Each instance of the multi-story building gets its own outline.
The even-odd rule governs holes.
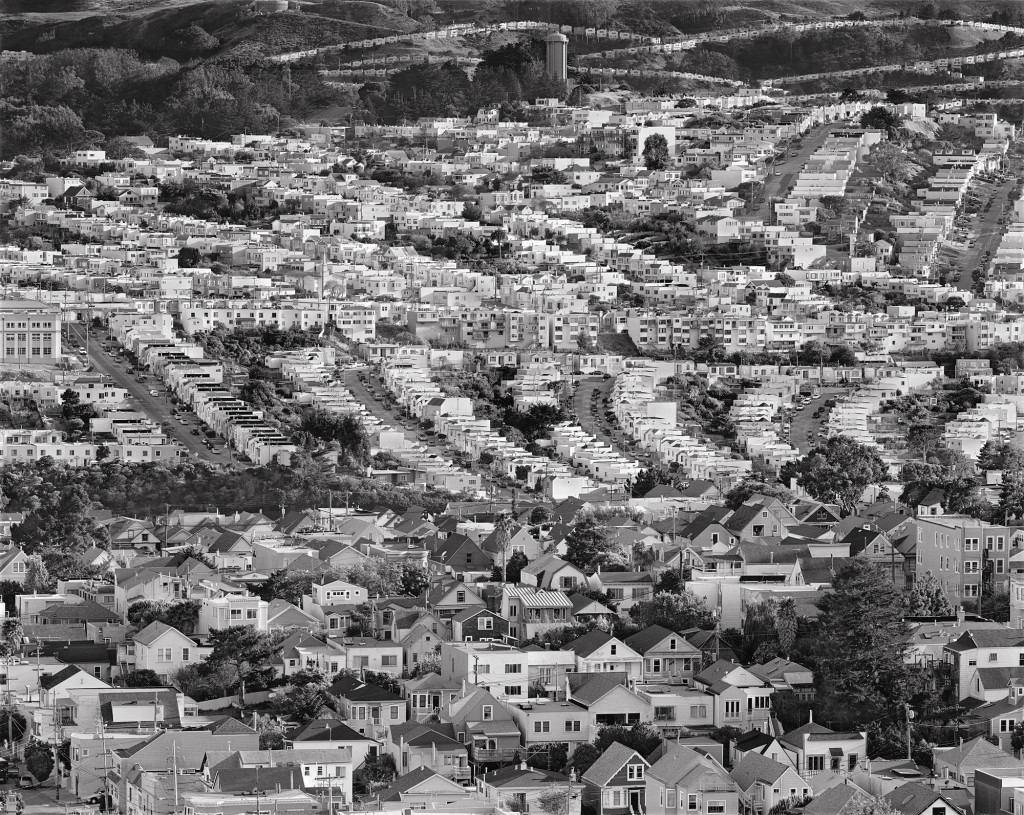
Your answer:
[[[57,306],[31,300],[4,298],[0,304],[0,362],[7,364],[55,365],[61,358],[61,312]]]
[[[956,606],[965,600],[972,601],[980,595],[984,571],[985,583],[989,583],[997,590],[1006,590],[1010,586],[1009,558],[1017,528],[990,524],[969,516],[949,515],[923,516],[919,515],[912,523],[916,536],[916,577],[919,581],[928,571],[938,580],[948,600]]]

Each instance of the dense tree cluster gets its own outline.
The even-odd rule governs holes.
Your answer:
[[[5,91],[0,103],[0,117],[6,124],[1,156],[7,159],[18,154],[57,155],[76,149],[102,146],[109,136],[150,134],[157,141],[166,133],[185,133],[220,138],[229,133],[262,132],[285,125],[289,116],[300,118],[337,97],[313,67],[294,66],[284,72],[257,59],[235,58],[186,66],[169,58],[147,61],[132,50],[84,48],[33,55],[22,61],[7,61],[0,65],[0,83]],[[190,41],[201,43],[200,31]]]

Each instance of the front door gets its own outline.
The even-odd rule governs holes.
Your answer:
[[[641,815],[643,812],[643,805],[644,791],[640,790],[630,790],[629,794],[630,812],[636,815]]]

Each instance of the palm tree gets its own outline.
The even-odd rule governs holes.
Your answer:
[[[507,564],[509,551],[511,547],[511,541],[513,533],[513,520],[511,514],[503,512],[497,520],[495,528],[496,536],[496,547],[502,558],[502,581],[507,583]]]

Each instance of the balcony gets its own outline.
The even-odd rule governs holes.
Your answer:
[[[506,748],[486,749],[473,747],[471,753],[473,760],[477,762],[492,762],[505,761],[514,758],[516,754],[520,752],[520,748]]]

